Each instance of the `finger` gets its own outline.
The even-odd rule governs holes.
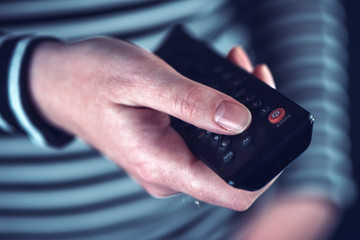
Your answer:
[[[251,62],[248,56],[244,50],[244,49],[239,46],[234,46],[229,52],[227,58],[233,62],[235,64],[242,68],[248,72],[253,72],[253,67]]]
[[[212,204],[232,209],[239,211],[244,211],[248,209],[257,198],[259,196],[270,186],[272,182],[263,188],[257,191],[252,192],[232,187],[220,178],[206,166],[202,162],[198,161],[193,163],[194,164],[187,182],[189,182],[188,186],[186,190],[189,194],[198,199]]]
[[[156,198],[164,198],[179,194],[180,192],[164,186],[162,185],[152,183],[137,179],[136,181],[152,196]]]
[[[152,165],[148,165],[150,169],[146,172],[159,172],[162,174],[153,174],[147,177],[152,183],[162,184],[166,183],[166,186],[177,191],[185,193],[201,201],[239,211],[244,211],[255,201],[257,197],[269,187],[272,182],[260,190],[252,192],[239,189],[237,189],[229,185],[202,162],[195,158],[179,135],[174,131],[169,131],[167,135],[162,140],[158,141],[161,146],[168,144],[167,146],[172,146],[162,150],[157,160],[165,164],[159,164],[156,168]]]
[[[211,88],[191,80],[183,76],[177,72],[166,63],[151,53],[129,44],[126,47],[129,53],[126,57],[126,65],[129,69],[123,71],[127,74],[118,74],[106,81],[106,89],[110,89],[110,93],[105,95],[109,100],[116,103],[136,107],[146,107],[163,112],[203,129],[220,134],[238,134],[244,131],[251,123],[251,113],[244,105],[227,95]],[[118,63],[118,56],[114,55],[114,63]],[[114,69],[119,68],[115,64]]]
[[[270,71],[267,65],[266,64],[262,64],[258,65],[254,68],[252,65],[250,60],[244,49],[238,46],[236,46],[231,49],[227,56],[229,60],[236,64],[240,67],[249,72],[252,73],[259,78],[264,82],[270,86],[276,89],[274,80]]]
[[[216,205],[240,211],[246,210],[267,187],[255,192],[251,192],[234,188],[229,185],[202,162],[195,158],[180,135],[172,128],[169,125],[165,130],[153,132],[159,133],[157,137],[151,137],[148,141],[142,142],[141,138],[146,140],[150,136],[143,135],[137,139],[136,134],[131,134],[135,139],[141,143],[141,153],[130,151],[128,157],[132,160],[130,164],[125,166],[127,170],[132,176],[136,176],[139,181],[150,194],[159,197],[171,195],[178,192],[182,192],[202,201]],[[137,131],[148,133],[148,131],[143,131],[144,128],[136,130]],[[136,125],[142,125],[137,122]]]
[[[245,106],[232,98],[218,91],[185,78],[178,78],[178,80],[172,82],[166,86],[161,86],[158,91],[169,93],[161,95],[165,98],[159,99],[155,99],[147,101],[148,106],[157,110],[168,113],[168,114],[201,128],[204,129],[221,134],[238,134],[244,131],[249,125],[251,121],[251,114]]]
[[[267,65],[265,64],[258,64],[254,69],[253,74],[265,83],[269,85],[270,86],[275,89],[276,87],[273,77]]]
[[[175,72],[163,72],[159,75],[153,76],[157,81],[151,86],[145,86],[140,93],[137,91],[132,94],[133,99],[135,98],[136,103],[168,114],[203,129],[221,134],[238,134],[244,131],[251,123],[251,113],[245,106],[229,96],[211,88],[188,79]]]

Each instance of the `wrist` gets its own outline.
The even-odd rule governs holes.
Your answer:
[[[58,125],[55,117],[50,108],[49,103],[51,102],[49,99],[53,93],[52,92],[51,85],[53,77],[52,74],[55,74],[53,68],[54,65],[58,65],[56,58],[58,56],[57,49],[60,47],[61,43],[55,42],[42,42],[36,46],[33,52],[30,61],[28,78],[29,90],[31,98],[36,108],[42,116],[46,120],[56,125]]]
[[[63,44],[53,39],[40,39],[30,46],[27,61],[27,79],[24,80],[24,93],[27,97],[27,113],[32,122],[46,139],[48,145],[57,146],[62,146],[69,142],[72,138],[72,136],[62,130],[66,128],[58,121],[61,119],[58,113],[61,111],[56,111],[52,106],[53,99],[56,98],[56,86],[53,85],[54,73],[55,75],[54,66],[60,67],[58,60],[60,49]]]

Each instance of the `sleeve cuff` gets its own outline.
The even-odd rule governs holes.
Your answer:
[[[37,45],[44,41],[59,41],[56,39],[47,37],[31,36],[27,36],[18,41],[15,47],[9,64],[8,83],[9,106],[16,120],[18,125],[24,133],[28,135],[31,140],[37,145],[48,147],[62,147],[73,141],[73,136],[57,128],[43,118],[37,109],[31,98],[29,89],[28,76],[29,64],[33,53]]]

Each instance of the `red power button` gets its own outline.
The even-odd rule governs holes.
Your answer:
[[[278,108],[274,110],[269,114],[268,119],[272,124],[276,124],[280,122],[285,116],[286,113],[284,109],[282,108]]]

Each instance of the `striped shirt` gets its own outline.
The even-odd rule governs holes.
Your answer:
[[[66,41],[74,41],[98,35],[105,35],[129,40],[151,51],[155,50],[173,24],[184,24],[194,35],[207,41],[224,54],[235,44],[242,45],[250,54],[254,62],[267,62],[272,70],[279,90],[309,110],[316,119],[312,143],[309,149],[285,171],[276,184],[280,192],[301,197],[316,197],[328,199],[343,208],[354,198],[354,186],[349,176],[351,169],[349,158],[350,143],[347,134],[349,123],[347,111],[346,37],[343,8],[337,0],[244,0],[240,1],[204,0],[71,0],[57,1],[35,0],[20,0],[16,1],[1,1],[0,7],[0,97],[0,238],[41,239],[45,238],[102,239],[223,239],[231,233],[235,212],[197,201],[184,195],[163,199],[153,199],[120,168],[80,140],[76,139],[46,123],[36,112],[30,102],[26,87],[28,61],[34,48],[38,42],[51,37]]]

